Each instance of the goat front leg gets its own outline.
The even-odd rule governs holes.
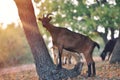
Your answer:
[[[58,51],[59,55],[59,63],[57,67],[59,69],[63,68],[62,67],[62,47],[58,48],[59,53]]]

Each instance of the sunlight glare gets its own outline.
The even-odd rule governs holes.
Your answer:
[[[15,4],[14,0],[0,0],[0,23],[2,23],[4,27],[5,26],[8,24],[13,23],[11,22],[17,23],[19,19],[16,5]]]
[[[15,0],[0,0],[0,24],[2,24],[1,28],[2,27],[4,29],[6,29],[8,24],[15,23],[17,25],[21,23],[19,17],[17,7],[14,1]],[[36,8],[37,3],[36,5],[35,2],[32,0],[33,6],[34,6],[35,14],[36,15],[40,14],[39,13],[39,9]],[[43,1],[44,0],[42,0],[42,1]]]

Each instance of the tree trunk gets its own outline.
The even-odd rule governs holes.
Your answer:
[[[17,6],[20,19],[23,25],[23,27],[27,40],[32,52],[36,67],[37,72],[39,77],[39,80],[60,80],[64,78],[67,79],[65,78],[71,77],[75,77],[79,75],[81,71],[82,67],[82,63],[78,63],[75,67],[76,68],[69,70],[64,69],[58,70],[56,70],[56,66],[54,65],[52,60],[45,45],[44,41],[39,31],[34,12],[33,6],[31,0],[14,0]]]
[[[119,62],[120,64],[120,34],[119,32],[119,37],[113,50],[112,54],[113,54],[111,58],[110,63],[114,63]],[[120,32],[120,29],[119,30]]]
[[[98,32],[96,29],[96,31],[102,38],[105,44],[108,42],[107,36],[108,34],[108,28],[105,28],[105,33],[101,32]]]
[[[114,39],[114,33],[115,29],[114,28],[110,28],[111,34],[111,39]]]

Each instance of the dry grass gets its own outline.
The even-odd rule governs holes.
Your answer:
[[[96,65],[97,75],[94,77],[92,77],[88,78],[84,77],[86,72],[86,68],[85,63],[83,69],[81,73],[82,74],[77,77],[73,78],[71,78],[67,79],[70,80],[120,80],[120,64],[113,64],[111,65],[107,62],[103,62],[99,61],[99,63],[97,60]],[[35,65],[33,64],[29,64],[31,65],[26,65],[15,67],[5,69],[1,69],[0,72],[0,80],[38,80],[38,77],[35,69]],[[70,69],[70,65],[69,64],[69,69]],[[66,66],[67,68],[68,66],[68,65]]]

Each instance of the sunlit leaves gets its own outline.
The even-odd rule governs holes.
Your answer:
[[[120,18],[119,20],[120,15],[118,14],[120,14],[119,1],[118,2],[116,5],[110,4],[108,3],[102,4],[101,1],[99,5],[96,1],[96,0],[91,5],[87,5],[86,2],[86,0],[44,0],[44,2],[41,1],[40,10],[40,14],[49,13],[49,12],[56,13],[53,17],[52,22],[53,24],[57,24],[62,27],[72,27],[70,28],[74,31],[80,32],[78,33],[88,34],[86,35],[92,34],[90,33],[95,31],[93,30],[97,30],[98,26],[101,25],[106,28],[110,28],[111,27],[115,29],[119,29],[118,28],[120,24]],[[81,20],[80,18],[81,16]]]

